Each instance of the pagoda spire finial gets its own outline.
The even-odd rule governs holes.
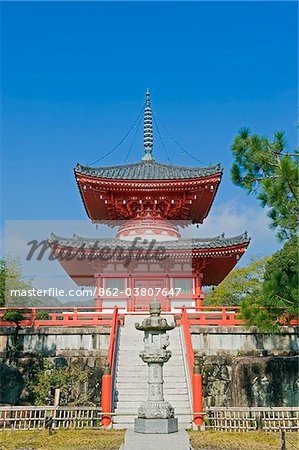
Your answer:
[[[143,161],[149,161],[153,160],[152,151],[153,153],[153,136],[152,117],[152,113],[150,99],[150,94],[149,89],[147,89],[146,94],[146,101],[144,113],[144,155],[142,158]]]

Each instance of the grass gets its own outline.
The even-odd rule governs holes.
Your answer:
[[[195,450],[277,450],[281,448],[281,437],[280,433],[275,432],[253,431],[241,433],[242,432],[227,432],[207,431],[203,432],[191,431],[189,433],[192,445]],[[292,450],[299,449],[298,434],[296,433],[286,433],[286,450]]]
[[[123,441],[124,431],[122,430],[111,430],[107,431],[103,430],[80,430],[62,429],[56,431],[56,429],[50,437],[47,430],[35,431],[0,431],[0,450],[13,450],[21,448],[40,450],[84,450],[118,450]]]
[[[46,430],[36,431],[0,431],[0,450],[30,449],[41,450],[118,450],[123,440],[124,430],[66,430],[56,430],[51,437]],[[280,433],[254,432],[238,433],[205,431],[207,432],[191,431],[189,433],[194,450],[277,450],[281,448],[281,442]],[[286,450],[292,450],[299,449],[298,433],[286,433]],[[156,436],[157,446],[158,449],[158,436]]]

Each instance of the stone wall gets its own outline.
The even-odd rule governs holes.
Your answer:
[[[253,329],[247,329],[243,327],[191,327],[193,348],[201,358],[205,404],[209,406],[298,406],[298,361],[296,355],[298,348],[297,330],[293,328],[285,328],[281,334],[262,334]],[[13,340],[11,327],[0,327],[0,404],[22,404],[25,397],[24,382],[38,363],[41,356],[51,362],[55,368],[76,365],[89,370],[88,382],[82,387],[82,391],[89,391],[92,404],[100,404],[100,384],[104,366],[107,360],[110,332],[110,327],[45,327],[21,330],[18,340],[18,350],[12,355],[10,350]]]
[[[228,355],[230,356],[210,356],[204,357],[202,363],[203,385],[204,400],[206,406],[298,406],[299,400],[298,357],[292,356],[276,356],[264,357],[244,356],[240,357]]]
[[[25,382],[37,367],[41,357],[46,359],[54,368],[78,366],[83,370],[88,369],[88,381],[79,387],[82,393],[88,392],[92,404],[100,404],[101,380],[104,366],[107,360],[110,332],[110,327],[93,327],[87,328],[75,327],[71,328],[57,327],[41,327],[37,329],[28,328],[21,330],[19,334],[17,351],[12,352],[14,328],[9,327],[0,327],[0,404],[23,404],[26,397]]]
[[[191,329],[193,347],[195,351],[203,352],[207,355],[213,356],[221,354],[238,355],[272,355],[276,356],[283,355],[293,355],[298,353],[299,344],[298,343],[298,329],[291,327],[284,327],[279,334],[261,333],[257,332],[255,327],[248,328],[241,326],[228,327],[210,326],[192,326]]]
[[[292,327],[285,327],[280,334],[274,334],[258,333],[255,328],[235,327],[203,327],[191,326],[193,348],[200,359],[202,368],[204,397],[206,406],[297,406],[299,402],[298,387],[299,387],[298,366],[298,330]]]
[[[18,339],[20,352],[24,355],[28,354],[32,355],[41,353],[46,356],[82,356],[82,351],[85,356],[94,356],[99,354],[106,355],[108,351],[110,334],[110,327],[98,326],[100,327],[51,327],[25,328],[20,331]],[[7,355],[13,339],[12,335],[13,327],[0,327],[0,357]]]

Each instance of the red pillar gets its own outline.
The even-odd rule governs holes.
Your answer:
[[[166,311],[171,311],[171,300],[168,294],[164,300],[165,308]],[[167,292],[170,292],[170,279],[168,275],[167,274],[165,280],[166,288]]]
[[[202,375],[198,372],[200,372],[200,368],[198,364],[195,364],[194,367],[192,380],[193,400],[193,410],[194,414],[193,419],[195,425],[200,426],[203,424],[203,414],[202,416],[203,408],[203,400],[202,379]]]
[[[99,289],[103,287],[103,278],[100,276],[102,275],[95,275],[96,279],[96,283],[95,300],[95,307],[98,308],[102,308],[102,299],[100,295],[99,294]]]
[[[108,427],[111,423],[111,414],[110,416],[112,406],[111,401],[112,394],[111,390],[112,384],[112,377],[111,375],[109,366],[108,365],[102,377],[102,388],[101,399],[102,419],[102,423],[103,427]]]
[[[130,293],[130,295],[128,299],[127,300],[127,311],[129,312],[134,310],[133,305],[133,287],[132,278],[131,273],[127,279],[127,287]]]
[[[203,275],[202,273],[198,273],[196,274],[195,283],[195,288],[196,296],[195,303],[196,311],[201,311],[203,306],[203,303],[204,295],[202,292],[202,281]]]

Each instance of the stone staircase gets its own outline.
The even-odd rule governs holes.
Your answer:
[[[113,420],[113,428],[133,428],[134,417],[137,417],[137,411],[142,401],[146,401],[148,394],[147,380],[148,368],[139,356],[139,352],[143,349],[143,333],[135,329],[135,322],[141,322],[144,317],[139,316],[125,316],[125,326],[120,328],[119,341],[116,364],[116,374],[114,382],[115,391],[114,404],[114,410],[116,414],[131,413],[127,416],[116,416]],[[192,423],[190,401],[190,390],[187,383],[186,364],[184,353],[184,344],[182,343],[181,328],[179,326],[169,332],[170,344],[169,348],[172,352],[172,356],[168,362],[164,365],[164,396],[165,400],[170,402],[175,411],[175,415],[179,420],[179,424],[180,428],[190,428]],[[167,316],[168,322],[173,322],[173,316]]]

